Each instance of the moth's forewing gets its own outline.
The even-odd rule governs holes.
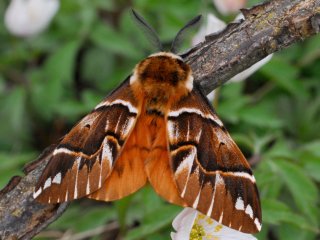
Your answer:
[[[193,90],[190,94],[174,104],[168,113],[167,128],[172,170],[180,195],[187,204],[189,206],[194,208],[218,221],[224,225],[243,232],[253,233],[261,230],[261,213],[259,195],[254,177],[249,165],[240,150],[234,142],[206,99],[195,85]]]

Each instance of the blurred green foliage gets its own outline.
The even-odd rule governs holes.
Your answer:
[[[40,35],[27,39],[19,39],[10,35],[1,22],[0,32],[0,187],[4,186],[13,175],[20,174],[22,166],[34,159],[47,146],[58,141],[77,121],[94,107],[108,92],[116,86],[129,74],[136,63],[151,53],[147,39],[134,24],[130,15],[130,8],[136,9],[154,26],[164,43],[170,42],[180,28],[190,19],[200,13],[217,12],[210,1],[186,1],[174,0],[165,2],[158,0],[153,1],[139,0],[128,1],[80,0],[78,1],[61,1],[61,8],[48,29]],[[228,84],[221,88],[217,111],[221,118],[226,124],[231,134],[254,166],[254,170],[261,196],[263,212],[263,231],[256,236],[260,239],[279,239],[284,240],[319,239],[320,131],[320,37],[317,36],[295,45],[275,55],[271,61],[245,82]],[[68,234],[87,233],[102,226],[111,226],[114,221],[118,223],[114,229],[110,228],[108,234],[93,236],[86,239],[114,239],[120,228],[123,239],[168,239],[172,230],[171,223],[181,208],[166,203],[157,196],[149,186],[137,193],[115,203],[102,203],[86,200],[75,201],[61,218],[50,226],[39,239],[59,238],[64,231]],[[6,3],[0,2],[1,17],[4,12]],[[227,16],[224,20],[231,20],[234,16]],[[252,5],[258,1],[249,1]]]

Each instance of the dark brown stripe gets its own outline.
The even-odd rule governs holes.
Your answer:
[[[115,103],[115,104],[104,106],[102,106],[98,108],[93,110],[92,112],[100,112],[109,111],[111,112],[115,110],[115,108],[123,108],[123,109],[126,113],[127,116],[132,117],[136,117],[137,115],[136,113],[130,112],[129,108],[126,106],[120,103]]]
[[[156,109],[147,109],[146,111],[147,115],[155,115],[161,117],[163,117],[164,116],[163,112],[160,111]]]
[[[225,133],[226,131],[226,130],[224,126],[221,127],[217,122],[209,118],[202,117],[202,116],[195,112],[182,112],[180,115],[176,116],[168,116],[167,119],[171,121],[177,121],[178,119],[178,122],[183,121],[188,118],[194,116],[192,117],[196,116],[197,117],[202,119],[198,120],[199,121],[203,121],[208,122],[214,126],[212,127],[216,127],[221,128]],[[199,111],[201,111],[200,109]]]

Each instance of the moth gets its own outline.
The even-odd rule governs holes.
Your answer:
[[[51,158],[38,181],[33,195],[36,200],[45,203],[60,203],[84,197],[105,201],[114,201],[133,193],[149,182],[157,194],[169,202],[177,205],[191,207],[209,216],[224,225],[246,233],[255,233],[261,230],[261,212],[259,196],[255,180],[249,165],[244,156],[229,134],[194,78],[190,67],[174,50],[183,32],[199,20],[200,16],[190,21],[177,35],[172,44],[172,52],[161,51],[151,55],[137,64],[130,76],[66,134],[54,150]],[[138,13],[133,12],[136,19],[151,35],[161,50],[160,41],[155,32]]]

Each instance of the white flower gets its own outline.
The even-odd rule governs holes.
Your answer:
[[[56,13],[58,9],[60,4],[59,0],[11,0],[10,4],[7,9],[5,13],[4,21],[6,26],[10,33],[14,35],[22,37],[26,37],[34,35],[44,30],[49,24],[53,17]]]
[[[210,34],[217,33],[223,30],[226,26],[226,24],[214,15],[210,13],[209,13],[205,22],[205,25],[201,27],[199,31],[195,36],[192,41],[192,44],[195,45],[204,40],[205,36]],[[272,53],[266,57],[253,65],[247,69],[239,73],[230,79],[228,82],[237,82],[245,80],[247,78],[269,61],[272,57]],[[235,22],[239,21],[245,17],[241,14],[240,14],[235,18]],[[214,91],[207,96],[211,102],[214,98]]]
[[[209,13],[207,16],[203,26],[200,29],[197,34],[193,37],[192,42],[193,46],[199,43],[205,39],[205,36],[213,33],[217,33],[222,30],[226,27],[226,23],[221,20],[214,15],[214,14]]]
[[[213,4],[214,3],[216,7],[219,12],[226,15],[231,13],[235,13],[239,11],[239,9],[244,8],[246,4],[247,1],[245,0],[213,0]]]
[[[176,232],[171,233],[172,240],[255,240],[257,239],[250,234],[246,234],[235,230],[220,224],[216,221],[210,218],[191,208],[185,208],[174,220],[172,225]]]

